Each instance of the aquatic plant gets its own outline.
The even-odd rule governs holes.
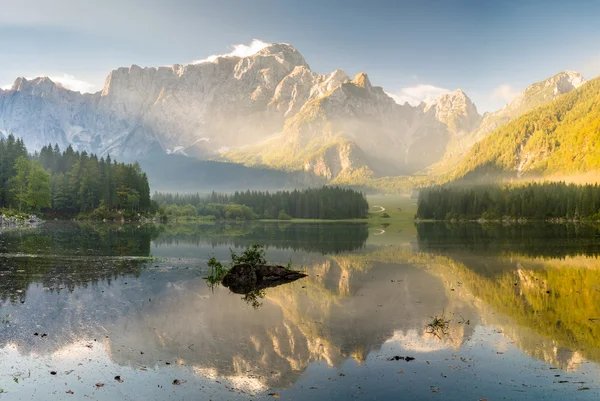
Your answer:
[[[432,334],[439,338],[443,335],[447,335],[448,333],[449,325],[450,321],[446,319],[443,313],[440,315],[432,317],[432,321],[427,324],[426,331],[427,333]]]
[[[207,264],[210,269],[209,274],[203,277],[211,287],[219,284],[228,271],[228,268],[224,267],[222,263],[220,262],[213,256],[208,260]]]
[[[267,264],[266,257],[266,253],[263,247],[265,246],[255,243],[246,248],[246,250],[239,256],[232,250],[230,248],[231,257],[232,261],[232,265],[242,264],[246,264],[255,267]]]

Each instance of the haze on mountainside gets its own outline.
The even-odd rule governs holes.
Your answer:
[[[297,49],[287,44],[266,44],[263,48],[246,57],[232,56],[216,57],[192,64],[153,68],[119,68],[109,73],[102,91],[91,94],[83,94],[66,89],[45,76],[33,79],[18,78],[9,90],[0,91],[0,131],[21,137],[29,149],[38,150],[47,143],[124,159],[163,160],[162,155],[179,155],[195,159],[229,161],[262,168],[257,176],[276,181],[275,186],[298,185],[320,182],[363,183],[376,177],[412,174],[432,166],[430,171],[455,165],[471,146],[508,122],[581,86],[586,80],[576,72],[566,71],[530,86],[501,110],[481,116],[470,98],[460,89],[415,106],[397,103],[380,87],[374,86],[365,72],[350,77],[340,69],[324,75],[315,73]],[[176,158],[184,171],[189,166],[232,170],[231,178],[243,171],[229,164],[195,163]],[[296,174],[295,178],[278,178],[275,169]],[[218,173],[220,179],[228,180],[227,173]]]

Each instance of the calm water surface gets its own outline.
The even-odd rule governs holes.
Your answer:
[[[362,224],[307,224],[191,225],[168,227],[119,226],[49,222],[35,229],[0,232],[0,400],[125,400],[332,399],[583,400],[600,398],[600,233],[596,228],[561,225],[537,226],[499,226],[422,224],[413,231],[372,229]],[[244,297],[221,287],[209,288],[202,278],[210,255],[226,261],[231,250],[239,251],[254,242],[265,244],[269,261],[305,269],[310,277],[266,291],[260,297]],[[436,316],[449,323],[432,333],[428,325]],[[415,360],[387,360],[395,356],[410,357]]]

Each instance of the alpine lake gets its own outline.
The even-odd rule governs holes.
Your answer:
[[[389,223],[324,223],[268,222],[234,223],[193,222],[162,225],[116,225],[50,221],[31,228],[0,231],[0,400],[272,400],[597,400],[600,390],[600,227],[570,224],[457,224],[400,222],[392,216]],[[202,278],[208,274],[207,260],[212,256],[226,263],[232,250],[239,253],[254,242],[265,246],[268,261],[304,271],[309,277],[247,295],[236,294],[221,286],[211,286]]]

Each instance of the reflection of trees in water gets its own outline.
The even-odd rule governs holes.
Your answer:
[[[539,256],[555,257],[559,258],[567,256],[583,255],[594,256],[600,255],[600,228],[592,225],[558,224],[479,224],[475,223],[461,224],[440,223],[423,223],[417,225],[418,245],[420,250],[425,251],[454,252],[458,250],[474,252],[497,254],[512,252],[534,257]]]
[[[6,258],[0,257],[0,300],[14,302],[25,302],[27,295],[27,290],[31,284],[38,283],[49,291],[60,291],[64,290],[71,291],[78,287],[85,288],[89,285],[93,285],[100,281],[106,281],[109,285],[111,280],[125,275],[139,276],[142,268],[147,262],[143,260],[127,259],[95,259],[91,257],[75,259],[71,258],[32,257],[16,257]]]
[[[0,237],[0,300],[25,301],[27,288],[33,283],[39,283],[51,291],[65,289],[71,291],[78,286],[84,286],[123,275],[139,275],[145,260],[137,260],[131,256],[148,257],[151,241],[157,234],[157,230],[154,226],[138,227],[127,225],[91,225],[71,223],[58,223],[50,222],[35,230],[5,232]]]
[[[340,253],[361,249],[365,244],[368,237],[368,224],[360,223],[303,223],[299,224],[285,223],[252,223],[224,224],[216,223],[214,224],[198,224],[168,225],[154,243],[158,245],[169,245],[183,243],[197,245],[208,243],[214,246],[226,246],[245,247],[253,243],[264,244],[267,248],[288,249],[296,251],[316,252],[324,254]]]
[[[600,260],[595,256],[583,256],[556,258],[531,257],[514,253],[494,258],[483,258],[477,254],[461,252],[444,256],[423,254],[425,259],[429,258],[433,271],[448,282],[461,283],[459,295],[466,293],[478,299],[485,323],[501,326],[504,333],[528,354],[565,369],[571,369],[583,357],[595,361],[600,361],[600,326],[595,319],[600,317]]]
[[[138,226],[131,224],[120,225],[114,224],[92,224],[69,222],[46,222],[39,229],[31,230],[6,232],[1,235],[0,252],[11,254],[52,255],[90,255],[113,256],[149,256],[151,241],[159,235],[160,227],[153,225],[146,225]]]
[[[445,310],[447,316],[451,313],[469,319],[466,309],[475,304],[487,324],[499,325],[505,334],[529,355],[566,369],[572,368],[582,357],[595,361],[600,361],[600,319],[600,286],[600,260],[595,256],[563,256],[559,258],[536,257],[497,250],[498,256],[489,257],[489,253],[468,251],[451,244],[443,248],[441,242],[434,252],[415,252],[407,247],[383,247],[365,254],[343,255],[340,265],[347,264],[357,270],[371,267],[375,264],[403,260],[410,262],[439,277],[444,284],[450,308]],[[471,325],[454,326],[450,333],[454,340],[463,338],[460,334],[453,334],[452,330],[472,330],[474,320]],[[509,240],[507,248],[511,249]]]
[[[446,271],[446,277],[454,277],[464,283],[472,295],[481,300],[493,313],[485,313],[487,322],[500,324],[503,329],[517,344],[529,354],[564,368],[570,368],[583,357],[600,362],[600,323],[594,319],[600,318],[600,244],[597,239],[600,235],[600,228],[591,225],[556,224],[520,225],[492,225],[435,223],[418,225],[418,238],[419,250],[433,252],[445,256],[429,256],[438,260],[438,272]]]

